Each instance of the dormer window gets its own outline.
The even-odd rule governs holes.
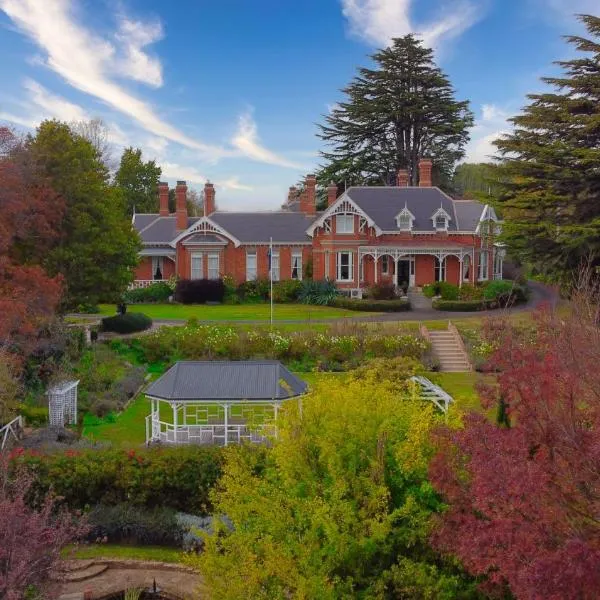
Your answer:
[[[436,231],[447,231],[450,219],[450,217],[444,209],[440,207],[434,214],[432,217],[433,225]]]
[[[405,207],[396,217],[396,222],[397,226],[400,231],[411,231],[413,227],[414,215]]]

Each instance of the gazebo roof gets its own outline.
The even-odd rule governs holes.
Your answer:
[[[282,400],[302,394],[307,390],[307,384],[294,375],[278,361],[179,361],[147,389],[146,394],[152,397],[172,401],[205,401],[224,400],[241,401]]]

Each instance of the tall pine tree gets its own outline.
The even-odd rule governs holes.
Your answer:
[[[153,213],[158,212],[158,185],[161,174],[161,168],[152,160],[146,162],[142,161],[142,149],[129,147],[124,150],[121,158],[119,168],[115,175],[115,183],[123,192],[128,216],[132,215],[134,210],[139,213]]]
[[[391,46],[372,55],[374,68],[360,68],[359,73],[343,91],[347,99],[336,105],[320,127],[320,136],[331,148],[322,152],[325,164],[318,175],[319,182],[324,185],[331,181],[344,182],[348,185],[395,185],[397,171],[401,168],[409,169],[412,186],[418,184],[418,159],[425,156],[434,159],[434,182],[443,185],[448,184],[455,163],[464,156],[464,148],[469,138],[468,129],[473,125],[473,116],[466,101],[455,101],[454,91],[447,77],[434,63],[432,50],[425,48],[416,37],[409,35],[393,40]]]
[[[520,115],[513,118],[514,132],[495,142],[504,158],[500,171],[506,188],[501,198],[505,220],[504,237],[515,256],[542,272],[558,280],[568,278],[581,262],[591,254],[596,254],[596,264],[600,264],[600,17],[580,15],[592,39],[576,36],[565,38],[581,53],[575,59],[556,62],[563,70],[563,77],[547,77],[542,80],[554,90],[528,96],[531,102]]]

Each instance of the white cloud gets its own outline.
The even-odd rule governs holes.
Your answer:
[[[17,115],[4,111],[0,111],[0,121],[6,121],[11,123],[15,125],[19,125],[31,129],[35,128],[39,121],[29,117],[25,117]]]
[[[238,129],[231,141],[232,145],[243,155],[256,161],[279,166],[297,169],[304,169],[304,166],[286,159],[271,151],[260,144],[256,124],[253,119],[250,111],[239,116]]]
[[[116,37],[121,43],[126,57],[117,63],[120,72],[124,76],[134,80],[146,83],[155,87],[159,87],[163,84],[162,65],[158,59],[149,55],[143,51],[145,47],[163,38],[162,26],[159,21],[144,23],[122,16],[119,23],[119,31]]]
[[[351,34],[375,46],[387,46],[393,37],[401,37],[410,33],[417,35],[422,39],[426,46],[438,48],[442,42],[458,37],[481,18],[483,11],[481,2],[477,5],[468,0],[455,0],[439,9],[436,18],[427,22],[413,22],[410,15],[412,0],[341,0],[343,16],[348,20]]]
[[[176,163],[172,163],[167,161],[159,161],[159,165],[162,170],[162,176],[167,179],[174,180],[184,180],[188,183],[193,183],[203,185],[208,181],[208,178],[197,170],[196,168]],[[219,180],[219,179],[212,181],[216,186],[226,190],[245,191],[252,191],[253,187],[239,182],[238,176],[233,176],[226,179]]]
[[[225,189],[240,191],[250,191],[254,189],[253,187],[239,182],[239,178],[237,176],[233,176],[223,180],[216,180],[215,185],[223,187]]]
[[[40,110],[43,117],[52,117],[66,122],[89,120],[90,116],[82,107],[48,91],[47,89],[32,79],[26,79],[23,85],[29,93],[29,99]]]
[[[466,150],[465,162],[479,163],[480,162],[490,162],[497,154],[497,150],[493,142],[502,135],[508,133],[511,129],[511,124],[507,121],[512,115],[506,110],[494,104],[483,104],[481,108],[480,116],[476,121],[474,126],[471,130],[471,139]]]
[[[54,0],[50,2],[40,2],[36,0],[0,0],[0,6],[19,28],[35,42],[46,54],[44,64],[62,77],[75,88],[96,98],[139,123],[146,131],[196,150],[213,155],[225,153],[221,148],[211,146],[188,136],[160,118],[149,104],[134,96],[114,81],[112,77],[125,74],[135,79],[144,77],[146,81],[157,81],[156,62],[140,60],[141,49],[151,36],[150,32],[142,36],[143,27],[137,28],[137,38],[133,46],[139,53],[132,64],[126,68],[122,58],[118,57],[114,45],[95,35],[74,20],[71,0]],[[129,28],[136,30],[136,26],[130,23]]]

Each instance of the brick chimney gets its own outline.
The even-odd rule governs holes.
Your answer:
[[[187,202],[187,186],[185,181],[177,181],[175,192],[176,198],[176,229],[180,231],[187,229],[188,225]]]
[[[215,191],[214,186],[211,182],[207,181],[204,187],[204,215],[208,216],[215,212],[216,208],[215,201]]]
[[[397,180],[396,182],[398,187],[408,187],[409,185],[409,173],[407,169],[399,169],[397,172]]]
[[[419,187],[432,187],[432,160],[423,158],[419,160]]]
[[[327,206],[331,206],[336,200],[338,191],[337,186],[333,181],[331,181],[327,188]]]
[[[316,177],[312,174],[308,174],[305,179],[305,189],[300,198],[300,211],[308,215],[314,215],[316,212]]]
[[[159,182],[158,186],[159,200],[159,215],[162,217],[169,216],[169,187],[167,182]]]

